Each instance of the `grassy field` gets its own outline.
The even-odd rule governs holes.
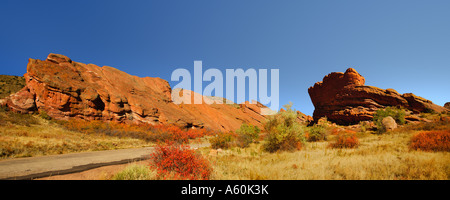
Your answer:
[[[269,153],[262,150],[262,143],[252,144],[247,148],[236,147],[221,151],[216,155],[210,156],[211,148],[198,149],[199,153],[209,160],[213,169],[211,179],[216,180],[450,180],[450,152],[426,152],[409,149],[409,141],[416,131],[398,132],[382,135],[360,134],[360,147],[353,149],[334,149],[329,147],[329,142],[320,142],[308,143],[301,151]],[[156,175],[156,171],[151,169],[146,165],[134,165],[117,174],[113,179],[118,180],[127,180],[144,179],[149,180],[162,179]]]
[[[184,130],[178,127],[170,125],[151,125],[147,124],[137,125],[133,125],[114,122],[88,121],[72,119],[67,121],[51,119],[48,115],[42,112],[38,114],[21,114],[8,111],[6,108],[0,107],[0,159],[37,156],[78,152],[106,150],[152,146],[159,142],[169,142],[185,143],[194,142],[211,133],[203,129],[196,129]]]
[[[408,143],[414,132],[397,132],[392,134],[380,135],[364,134],[360,139],[360,147],[353,149],[333,149],[328,147],[329,142],[320,142],[308,143],[301,151],[289,152],[268,153],[261,150],[261,144],[253,144],[247,149],[234,148],[223,152],[216,156],[208,156],[213,165],[214,171],[212,179],[229,180],[243,179],[256,180],[264,179],[277,180],[315,180],[320,179],[335,180],[373,180],[422,179],[433,180],[437,179],[446,180],[450,179],[450,152],[427,152],[410,150]],[[209,149],[202,149],[203,155],[208,155]]]
[[[449,146],[450,124],[446,121],[439,121],[439,117],[429,115],[425,117],[436,119],[431,123],[407,124],[393,131],[381,134],[377,134],[373,131],[356,130],[350,127],[338,126],[323,129],[301,126],[312,135],[313,131],[326,132],[326,139],[311,140],[311,136],[301,144],[301,148],[295,148],[288,150],[270,152],[265,149],[267,133],[262,133],[257,137],[241,137],[248,135],[245,131],[241,134],[230,134],[237,138],[232,145],[228,145],[229,149],[217,150],[208,147],[195,150],[196,154],[200,155],[199,159],[206,159],[213,170],[207,179],[226,180],[260,180],[264,179],[275,180],[391,180],[416,179],[425,180],[450,180],[450,157]],[[152,126],[148,125],[140,126],[94,121],[90,122],[73,120],[67,121],[60,121],[48,119],[44,114],[19,114],[0,109],[0,159],[58,154],[87,151],[92,151],[149,146],[153,146],[158,140],[186,143],[193,139],[205,141],[218,137],[203,130],[182,130],[174,126]],[[151,161],[146,165],[133,165],[115,175],[111,179],[124,180],[146,179],[150,180],[177,177],[172,174],[168,177],[160,176],[154,168],[148,167],[152,165]],[[358,145],[352,148],[331,148],[339,134],[336,130],[353,133],[358,139]],[[425,133],[432,133],[438,137],[440,148],[428,151],[417,150],[410,145],[413,137],[427,143],[432,143],[436,140],[429,139]],[[248,126],[246,130],[252,132]],[[433,132],[429,130],[439,130]]]
[[[347,180],[450,180],[450,151],[426,151],[416,150],[410,147],[411,139],[417,134],[432,129],[439,129],[448,134],[450,127],[448,123],[439,122],[427,125],[415,125],[405,126],[394,131],[381,134],[376,134],[370,131],[356,133],[360,144],[355,148],[332,148],[330,144],[335,141],[336,135],[329,135],[327,141],[307,142],[301,150],[287,151],[278,151],[271,154],[263,149],[265,141],[250,144],[248,148],[232,147],[228,149],[216,151],[210,147],[198,149],[197,152],[209,161],[213,169],[210,179],[217,180]],[[117,174],[114,179],[121,180],[134,177],[143,178],[148,180],[163,179],[148,165],[132,166]]]
[[[53,121],[43,119],[37,115],[28,115],[5,112],[0,112],[0,159],[39,156],[44,155],[61,154],[74,152],[93,151],[114,149],[140,147],[151,145],[140,139],[125,137],[120,138],[118,137],[99,134],[88,134],[81,132],[69,130],[63,126]]]

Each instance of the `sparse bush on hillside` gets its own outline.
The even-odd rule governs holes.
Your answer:
[[[265,151],[271,152],[282,151],[291,151],[297,149],[301,149],[302,145],[305,141],[303,126],[297,121],[297,115],[295,111],[291,109],[292,103],[284,106],[286,111],[284,112],[280,112],[272,116],[270,116],[266,122],[264,127],[267,134],[263,147]]]
[[[424,113],[427,113],[436,114],[438,113],[434,110],[430,108],[425,108]]]
[[[450,130],[442,130],[440,131],[427,131],[421,132],[415,135],[411,138],[410,144],[410,148],[415,150],[432,151],[450,151]]]
[[[377,110],[373,118],[373,120],[375,124],[377,127],[377,131],[378,133],[382,133],[386,132],[386,131],[382,123],[382,121],[385,117],[390,116],[395,120],[397,124],[401,125],[405,124],[405,117],[406,113],[403,109],[392,107],[386,107],[385,109],[381,109]]]
[[[31,114],[23,114],[10,111],[8,111],[8,109],[4,107],[1,107],[0,110],[0,125],[5,125],[9,123],[16,125],[27,126],[35,125],[39,124],[39,120],[34,116]]]
[[[14,76],[4,75],[0,75],[0,99],[7,97],[10,95],[15,93],[22,89],[26,84],[25,78],[24,77]]]

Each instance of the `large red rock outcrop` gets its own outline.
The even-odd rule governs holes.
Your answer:
[[[242,123],[246,123],[261,126],[265,118],[259,111],[265,105],[245,103],[241,105],[219,104],[188,104],[177,105],[171,102],[171,88],[168,82],[160,78],[140,77],[130,75],[117,69],[106,66],[100,67],[93,64],[85,64],[73,61],[65,56],[51,53],[46,60],[29,59],[25,76],[26,80],[26,87],[6,99],[6,105],[13,110],[24,113],[39,111],[44,111],[50,116],[57,119],[79,118],[89,120],[101,120],[140,123],[163,124],[176,124],[186,127],[201,127],[224,131],[233,131],[239,128]],[[190,96],[182,97],[187,98],[194,96],[192,91]]]
[[[432,110],[438,112],[447,111],[448,109],[434,104],[430,101],[410,93],[400,94],[393,89],[386,89],[386,90],[371,86],[365,86],[365,78],[358,73],[354,68],[348,68],[345,73],[339,72],[333,72],[324,77],[322,81],[316,83],[307,90],[315,107],[313,115],[314,121],[326,116],[328,120],[340,124],[354,124],[363,121],[372,119],[376,110],[382,108],[389,106],[394,106],[406,108],[414,112],[426,112]]]
[[[444,105],[445,108],[450,109],[450,102],[446,102]]]

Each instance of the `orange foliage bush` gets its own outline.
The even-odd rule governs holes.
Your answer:
[[[434,131],[427,131],[421,132],[415,135],[411,138],[410,147],[410,148],[415,150],[432,151],[450,151],[450,130],[436,130]]]
[[[215,135],[215,137],[210,138],[209,141],[211,143],[211,147],[214,149],[220,149],[218,148],[225,149],[226,149],[232,146],[232,143],[236,140],[237,136],[237,134],[233,132],[227,132],[225,133],[219,133]]]
[[[357,137],[356,138],[356,134],[354,131],[346,130],[338,133],[337,132],[336,139],[333,143],[330,143],[329,145],[330,147],[335,148],[355,148],[359,145],[359,141]]]
[[[188,138],[191,139],[199,138],[207,135],[211,135],[212,133],[207,131],[206,129],[190,129],[184,133],[187,134]]]
[[[330,134],[333,135],[337,135],[341,132],[338,128],[334,128],[332,129]]]
[[[79,120],[74,119],[66,121],[57,121],[69,130],[81,132],[89,134],[102,134],[110,136],[123,137],[129,137],[138,139],[142,139],[148,142],[164,142],[162,143],[173,142],[179,143],[181,144],[189,142],[189,139],[193,139],[201,137],[212,134],[212,133],[203,129],[195,129],[183,130],[179,127],[174,125],[164,125],[138,124],[128,124],[115,122],[91,121]]]
[[[159,176],[164,179],[169,178],[175,179],[190,180],[207,180],[211,177],[212,169],[209,162],[194,150],[185,145],[159,145],[155,148],[155,152],[151,154],[151,158],[153,162],[152,167],[156,168]]]

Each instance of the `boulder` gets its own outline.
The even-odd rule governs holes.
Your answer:
[[[4,100],[4,104],[14,110],[21,113],[31,113],[36,110],[36,107],[34,95],[31,93],[27,87],[25,87],[18,92],[9,96],[9,97]]]
[[[397,128],[397,124],[395,120],[390,116],[383,118],[382,121],[383,128],[387,131],[391,131]]]

